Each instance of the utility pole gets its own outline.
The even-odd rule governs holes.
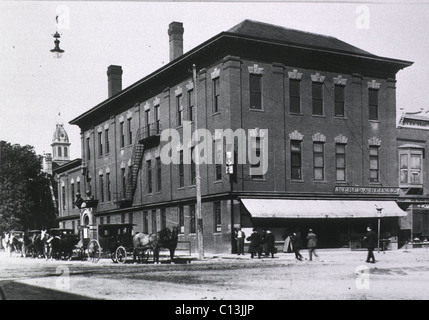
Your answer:
[[[197,230],[197,239],[199,259],[200,260],[204,259],[204,249],[203,226],[203,222],[201,208],[201,184],[200,179],[199,160],[195,161],[196,177],[196,208]],[[198,101],[197,84],[196,67],[193,63],[193,71],[194,93],[195,117],[195,131],[199,130],[198,129]],[[199,157],[199,149],[198,142],[195,148],[195,153],[196,157],[195,158]],[[196,160],[191,157],[191,161]]]

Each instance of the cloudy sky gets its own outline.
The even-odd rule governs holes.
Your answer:
[[[333,36],[377,55],[411,61],[415,64],[397,74],[397,107],[412,111],[427,107],[429,99],[429,55],[429,4],[420,3],[406,4],[396,1],[389,3],[369,2],[363,3],[227,2],[172,2],[60,1],[0,1],[0,139],[23,145],[28,144],[34,146],[38,154],[51,151],[52,134],[58,121],[64,122],[71,141],[71,158],[80,158],[80,131],[78,127],[69,125],[69,121],[107,98],[107,67],[112,64],[121,65],[123,69],[123,89],[167,63],[169,59],[167,27],[170,22],[179,21],[184,23],[184,52],[188,51],[209,38],[236,25],[245,19],[250,19],[296,29]],[[57,30],[62,34],[60,47],[66,51],[61,59],[54,59],[49,51],[54,45],[52,36]],[[58,26],[55,18],[58,14],[62,17]]]

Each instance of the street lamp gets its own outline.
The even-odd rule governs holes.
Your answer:
[[[378,235],[377,239],[378,243],[378,252],[380,252],[380,220],[383,208],[377,207],[376,207],[378,215]]]
[[[55,45],[54,49],[51,49],[50,52],[52,52],[55,59],[56,58],[61,58],[62,54],[64,51],[59,47],[60,39],[59,41],[60,35],[57,31],[53,36],[55,39],[54,41]]]

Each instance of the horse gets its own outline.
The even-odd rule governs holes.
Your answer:
[[[54,258],[58,260],[62,258],[70,260],[72,258],[73,250],[80,240],[79,235],[73,235],[62,236],[64,237],[56,236],[50,236],[48,240],[46,241],[47,245],[47,258]]]
[[[22,256],[23,256],[23,251],[24,243],[23,238],[17,236],[12,232],[11,232],[6,235],[5,240],[5,244],[6,251],[8,251],[10,256],[12,256],[12,252],[14,251]]]
[[[46,257],[46,242],[48,238],[47,230],[42,230],[41,229],[40,234],[35,235],[34,239],[33,240],[33,257],[36,258],[43,257],[41,258]]]
[[[154,263],[159,264],[159,253],[162,248],[169,249],[170,253],[170,261],[173,262],[174,254],[177,246],[178,238],[178,227],[175,226],[171,228],[165,228],[161,230],[155,234],[150,234],[150,235],[138,233],[133,237],[134,253],[134,260],[139,250],[152,249],[154,257]]]

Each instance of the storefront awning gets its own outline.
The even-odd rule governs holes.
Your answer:
[[[406,212],[399,208],[395,201],[376,201],[354,200],[306,200],[284,199],[240,199],[253,218],[369,218],[398,217],[407,216]],[[377,207],[382,209],[379,215]]]

